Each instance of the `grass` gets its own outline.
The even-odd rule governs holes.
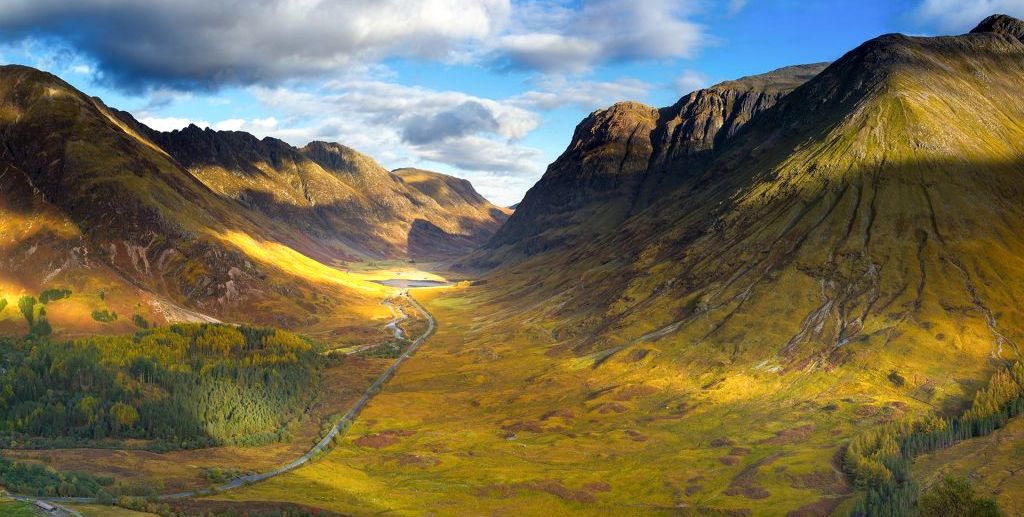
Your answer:
[[[34,506],[28,503],[0,498],[0,515],[7,517],[36,517],[41,514],[35,510]]]
[[[833,499],[847,491],[842,478],[832,464],[836,432],[852,433],[853,413],[864,406],[877,407],[880,416],[902,412],[854,388],[819,396],[830,387],[830,375],[782,378],[761,374],[732,375],[714,389],[701,390],[708,378],[680,379],[678,365],[641,365],[616,371],[572,368],[547,354],[549,343],[542,334],[486,323],[471,292],[415,292],[441,322],[438,332],[374,400],[334,451],[310,467],[221,497],[236,500],[279,500],[318,505],[344,513],[364,514],[381,510],[410,515],[424,511],[535,514],[554,511],[561,513],[646,512],[683,506],[698,509],[749,509],[761,504],[794,509],[817,499]],[[836,411],[824,411],[825,399],[839,403]],[[858,386],[863,377],[855,374],[848,384]],[[759,497],[767,491],[767,500],[749,499],[744,493]],[[740,495],[724,494],[732,488]]]
[[[967,440],[952,447],[922,456],[914,462],[913,476],[919,485],[927,487],[949,476],[969,479],[975,490],[981,496],[994,498],[1005,515],[1020,515],[1024,510],[1024,478],[1019,474],[1024,468],[1024,420],[1018,417],[1010,420],[1007,426],[987,436]]]
[[[76,505],[66,505],[70,508],[78,511],[86,517],[151,517],[157,515],[150,513],[131,510],[114,506],[102,505],[74,504]]]

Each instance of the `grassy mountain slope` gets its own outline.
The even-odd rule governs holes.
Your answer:
[[[158,321],[180,319],[181,305],[228,320],[261,322],[292,327],[315,325],[322,313],[350,309],[349,324],[367,315],[384,316],[379,309],[358,309],[375,305],[379,289],[300,255],[295,249],[313,248],[315,241],[212,191],[142,133],[96,99],[87,97],[54,76],[25,67],[9,66],[0,68],[0,132],[4,145],[0,153],[5,182],[13,187],[3,191],[4,224],[16,230],[5,250],[4,296],[13,307],[15,296],[69,283],[80,296],[72,298],[78,314],[101,302],[128,305],[123,315],[142,312]],[[118,289],[126,298],[102,295],[94,289]],[[25,260],[29,249],[36,258]]]
[[[343,444],[321,464],[229,497],[320,500],[330,493],[336,510],[358,513],[387,510],[405,514],[468,508],[478,513],[646,513],[823,515],[849,507],[851,491],[838,463],[841,446],[852,436],[890,421],[926,414],[955,414],[1005,358],[1017,357],[1024,330],[1021,308],[1024,207],[1024,49],[1017,20],[1002,20],[995,28],[957,37],[920,38],[889,34],[864,43],[759,114],[695,168],[665,170],[678,176],[674,189],[623,221],[593,232],[593,241],[572,247],[536,245],[524,261],[494,270],[482,284],[431,296],[427,305],[446,326],[374,403]],[[637,106],[620,106],[627,127],[649,127],[655,116]],[[596,176],[616,177],[617,170],[577,163],[580,190]],[[525,201],[505,228],[531,207]],[[380,447],[368,446],[381,436],[393,437]]]

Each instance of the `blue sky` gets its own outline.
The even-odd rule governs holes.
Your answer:
[[[1024,0],[572,0],[223,0],[5,0],[0,7],[0,62],[26,64],[53,72],[79,88],[163,131],[193,124],[277,137],[299,146],[315,139],[337,141],[369,154],[388,168],[419,166],[469,178],[486,197],[500,204],[516,203],[567,145],[576,124],[590,112],[620,100],[636,100],[656,106],[670,105],[687,92],[722,81],[789,65],[834,60],[863,41],[890,31],[921,35],[954,34],[967,31],[987,15],[998,12],[1024,17]]]

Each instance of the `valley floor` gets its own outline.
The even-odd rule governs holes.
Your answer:
[[[443,288],[414,290],[412,295],[437,319],[437,331],[378,393],[329,453],[307,465],[269,480],[197,500],[196,504],[291,503],[352,515],[384,513],[400,515],[442,514],[535,515],[567,514],[812,515],[846,514],[855,493],[840,468],[841,446],[858,432],[904,417],[937,411],[917,391],[896,385],[876,369],[861,366],[872,362],[873,349],[865,348],[842,369],[777,372],[752,365],[708,364],[700,348],[681,347],[670,332],[627,347],[610,358],[600,353],[576,356],[554,337],[558,322],[522,317],[524,298],[495,296],[502,288],[494,283],[471,287],[464,283]],[[268,471],[303,454],[323,431],[318,421],[348,409],[394,358],[354,355],[327,371],[325,402],[291,443],[251,448],[227,447],[160,454],[127,450],[3,451],[5,457],[43,462],[62,470],[79,470],[112,475],[125,482],[160,486],[162,493],[219,485],[208,477],[212,469],[233,474]],[[957,463],[968,447],[996,454],[1012,444],[1024,425],[1017,421],[1007,429],[921,459],[919,478],[929,480],[946,471],[977,476],[983,463]],[[984,490],[1006,480],[1000,471],[982,472]],[[415,318],[402,326],[409,336],[423,333]],[[1018,493],[1008,484],[999,499],[1008,509],[1016,508],[1006,494]],[[1001,435],[1012,438],[984,446]]]
[[[481,310],[471,288],[427,291],[416,295],[439,320],[439,331],[372,403],[333,451],[317,463],[269,481],[218,496],[230,500],[280,500],[319,506],[347,514],[510,514],[514,515],[660,513],[728,514],[735,512],[823,515],[838,507],[851,492],[836,463],[840,441],[861,426],[876,424],[905,413],[908,404],[897,397],[872,398],[857,389],[860,379],[846,377],[838,388],[828,374],[781,377],[775,374],[736,375],[729,378],[687,377],[685,365],[668,366],[635,353],[631,364],[608,364],[596,369],[592,360],[560,357],[550,346],[555,343],[544,329],[525,322],[499,327],[493,307]]]

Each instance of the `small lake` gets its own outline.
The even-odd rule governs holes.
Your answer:
[[[402,288],[420,288],[446,286],[451,285],[450,282],[430,280],[400,279],[389,279],[387,280],[376,280],[373,282],[391,287]]]

